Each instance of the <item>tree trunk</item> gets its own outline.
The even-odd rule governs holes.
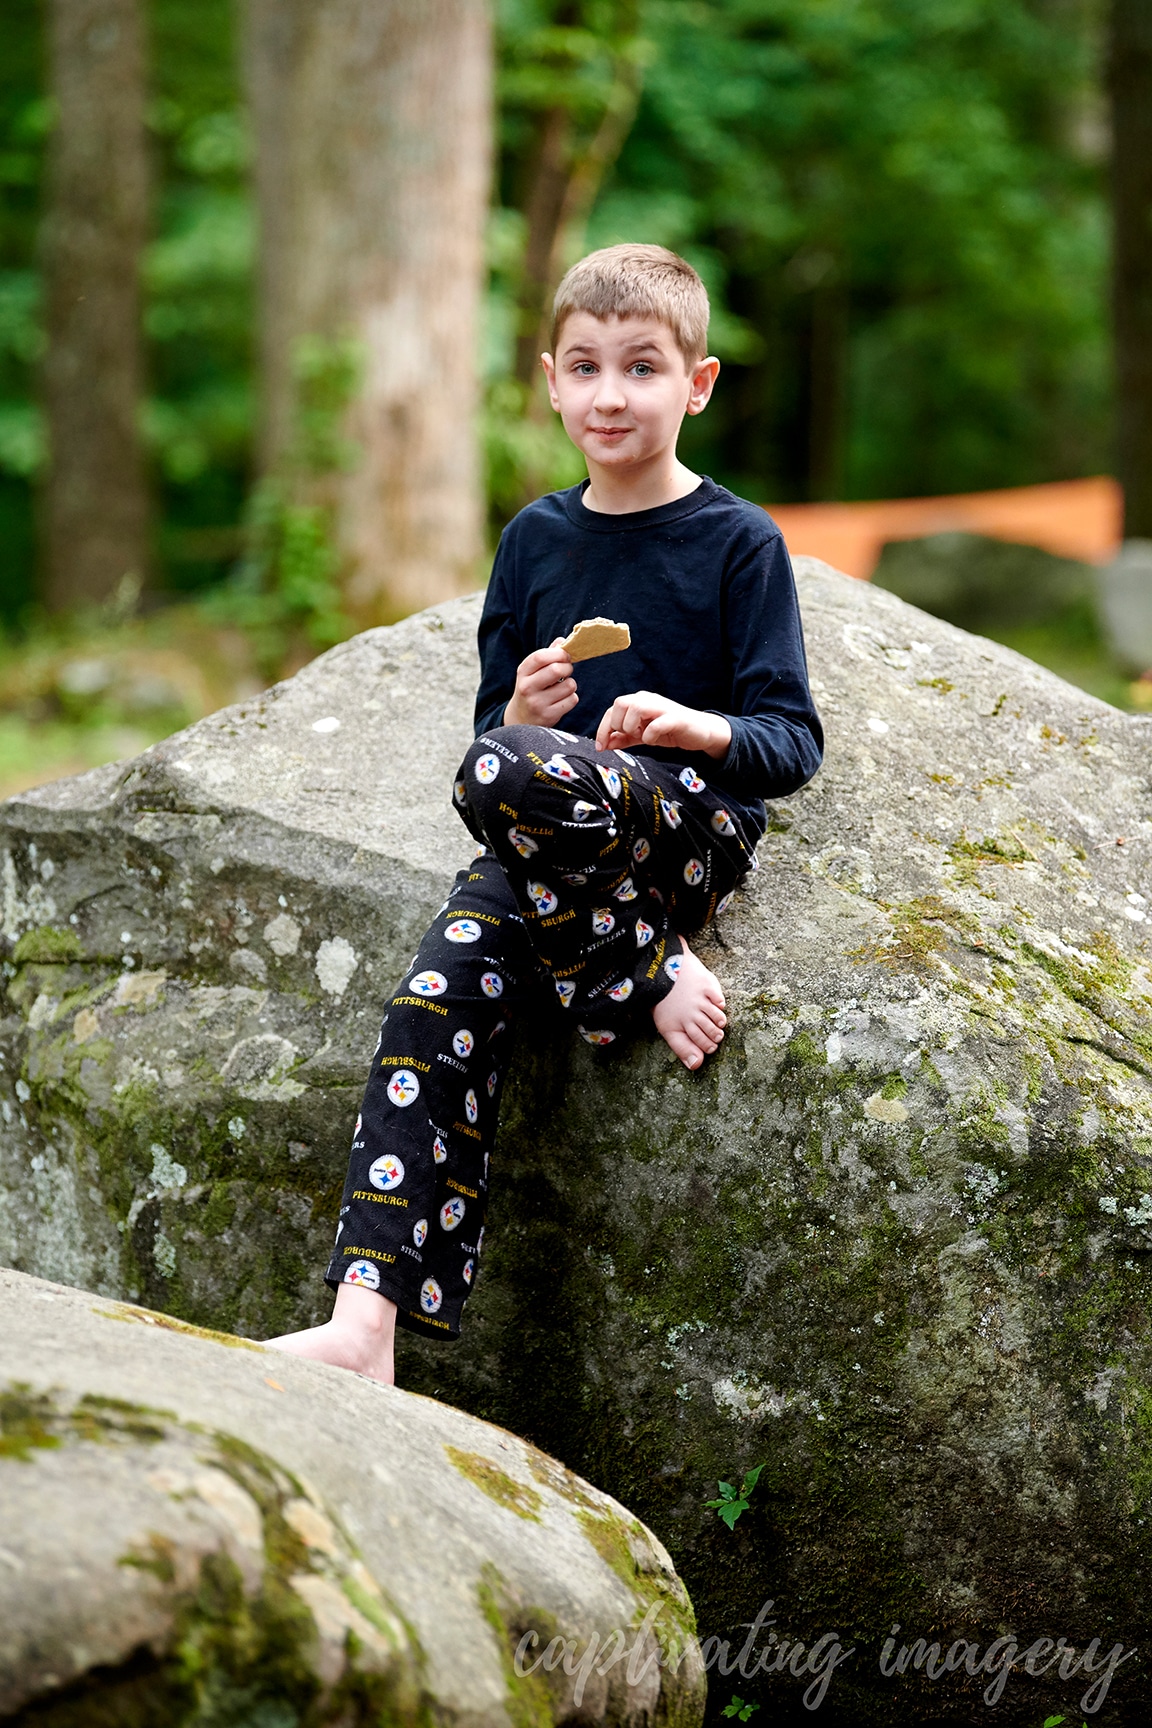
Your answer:
[[[848,351],[848,308],[846,288],[835,269],[827,278],[812,289],[809,367],[809,472],[808,495],[812,501],[831,501],[841,496]]]
[[[59,111],[51,141],[44,239],[47,292],[47,352],[43,376],[50,448],[45,501],[46,596],[52,608],[108,600],[124,580],[143,581],[148,561],[148,497],[138,420],[143,381],[139,266],[148,223],[149,182],[144,121],[145,87],[143,27],[138,0],[50,0],[48,11],[50,82]]]
[[[1112,200],[1113,204],[1113,303],[1117,388],[1117,468],[1125,499],[1125,538],[1152,538],[1152,9],[1147,0],[1112,0],[1109,75],[1113,124]]]
[[[478,316],[484,277],[484,236],[491,158],[491,21],[485,0],[248,0],[246,54],[257,154],[256,181],[261,237],[262,469],[331,499],[346,603],[361,623],[384,622],[473,586],[482,549],[482,496],[476,433]],[[317,455],[315,415],[301,376],[301,357],[309,352],[312,383],[349,338],[355,344],[356,372],[341,424],[349,455]],[[313,449],[301,456],[305,433]]]
[[[574,240],[579,245],[597,195],[623,148],[636,115],[642,87],[642,61],[637,55],[638,7],[634,0],[616,0],[612,17],[610,76],[598,121],[589,135],[581,136],[570,106],[554,105],[541,114],[525,210],[527,232],[519,301],[515,375],[522,384],[530,385],[540,376],[539,357],[548,343],[553,295],[569,261]],[[577,25],[577,9],[562,9],[557,23]],[[539,391],[532,405],[538,408],[546,399]]]

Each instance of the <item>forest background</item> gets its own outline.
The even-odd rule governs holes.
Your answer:
[[[1098,0],[500,0],[496,8],[495,135],[480,341],[480,433],[487,546],[529,495],[579,478],[582,468],[543,406],[535,369],[541,314],[558,270],[589,247],[631,238],[666,243],[690,258],[709,284],[724,381],[707,415],[687,425],[681,453],[691,465],[757,502],[872,498],[978,490],[1115,471],[1109,290],[1109,121],[1104,89],[1107,19]],[[0,95],[0,793],[124,753],[297,665],[365,620],[349,600],[327,526],[323,473],[355,461],[340,449],[342,417],[358,362],[354,348],[330,339],[294,350],[293,497],[260,480],[259,303],[251,80],[242,74],[242,17],[234,0],[150,0],[139,9],[147,185],[141,253],[145,557],[99,604],[47,573],[45,379],[52,361],[44,266],[51,209],[50,143],[60,108],[49,77],[52,6],[41,0],[6,0]],[[1089,617],[1071,621],[1095,653]]]

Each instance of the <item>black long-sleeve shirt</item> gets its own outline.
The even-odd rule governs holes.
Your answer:
[[[632,753],[649,758],[689,762],[762,833],[766,822],[761,800],[793,792],[811,778],[822,761],[823,733],[810,692],[798,604],[790,561],[780,531],[765,512],[705,478],[694,492],[668,505],[621,515],[590,511],[581,500],[586,483],[545,496],[522,510],[503,532],[479,625],[481,676],[475,711],[476,734],[502,724],[505,706],[514,694],[517,667],[527,654],[569,633],[578,620],[601,614],[630,625],[631,648],[575,665],[579,703],[558,722],[561,729],[591,737],[616,697],[644,688],[728,719],[733,735],[724,759],[640,745]]]

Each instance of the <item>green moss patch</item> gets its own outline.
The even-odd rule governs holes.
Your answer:
[[[49,1395],[36,1393],[25,1383],[18,1383],[0,1395],[0,1456],[28,1462],[34,1449],[55,1449],[62,1443],[53,1430],[55,1407]]]
[[[197,1326],[162,1313],[136,1308],[126,1304],[117,1304],[114,1309],[93,1308],[92,1312],[104,1318],[152,1326],[165,1330],[205,1339],[234,1348],[240,1348],[263,1353],[264,1346],[254,1341],[241,1338],[235,1335]]]
[[[662,1611],[653,1618],[652,1629],[664,1656],[675,1660],[696,1634],[695,1615],[686,1597],[681,1599],[674,1585],[656,1565],[645,1566],[636,1550],[654,1560],[643,1528],[638,1521],[604,1510],[594,1513],[581,1509],[577,1518],[587,1538],[600,1557],[621,1580],[639,1604],[633,1622],[640,1623],[655,1605]]]
[[[540,1668],[531,1673],[518,1673],[515,1661],[515,1652],[526,1632],[534,1632],[542,1648],[558,1633],[554,1618],[541,1609],[521,1611],[510,1600],[502,1576],[492,1562],[486,1562],[476,1588],[477,1598],[481,1611],[495,1636],[506,1688],[505,1708],[513,1728],[554,1728],[559,1683]],[[533,1646],[533,1657],[539,1652]]]
[[[453,1446],[445,1446],[445,1451],[450,1461],[457,1470],[498,1504],[525,1520],[539,1522],[539,1511],[543,1504],[542,1497],[532,1488],[516,1481],[483,1455],[465,1452]]]
[[[44,926],[26,932],[17,940],[11,957],[15,963],[64,964],[81,958],[83,951],[80,940],[73,930]]]

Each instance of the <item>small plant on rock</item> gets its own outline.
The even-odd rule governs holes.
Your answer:
[[[750,1496],[765,1465],[761,1463],[745,1473],[739,1490],[732,1484],[722,1481],[718,1481],[719,1497],[705,1503],[708,1508],[716,1510],[719,1518],[732,1530],[742,1513],[749,1509]]]

